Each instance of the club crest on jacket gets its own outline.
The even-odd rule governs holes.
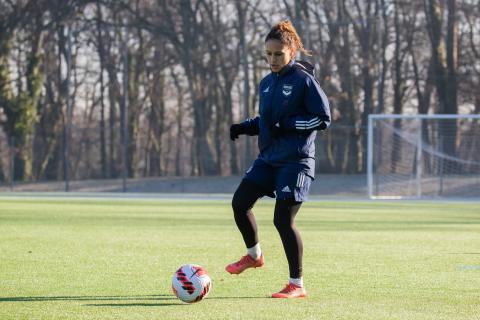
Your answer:
[[[287,97],[292,93],[293,86],[291,85],[285,84],[283,85],[282,94]]]

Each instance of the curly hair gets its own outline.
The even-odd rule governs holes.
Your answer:
[[[272,27],[270,31],[265,38],[265,42],[271,39],[279,40],[282,44],[287,45],[290,49],[298,50],[308,56],[311,56],[311,52],[305,49],[301,40],[296,30],[292,24],[290,20],[283,20]]]

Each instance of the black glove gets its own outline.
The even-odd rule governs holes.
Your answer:
[[[283,132],[282,128],[281,128],[279,123],[277,123],[271,127],[270,130],[271,137],[274,139],[278,139],[283,133]]]
[[[233,142],[234,141],[237,139],[238,139],[239,135],[244,134],[245,134],[245,130],[243,125],[241,124],[232,124],[230,128],[230,138]]]
[[[320,130],[323,130],[327,129],[327,124],[323,121],[321,122],[320,123],[318,129],[318,130],[322,131]]]

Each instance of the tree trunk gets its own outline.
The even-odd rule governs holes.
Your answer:
[[[457,48],[456,41],[457,37],[456,16],[456,5],[455,0],[448,0],[447,37],[446,42],[442,35],[444,34],[442,29],[443,21],[443,7],[439,0],[425,0],[425,8],[427,19],[427,29],[431,44],[434,74],[439,109],[439,113],[446,114],[450,113],[455,114],[458,112],[457,107],[457,85],[456,80],[457,66]],[[457,126],[455,120],[441,121],[440,134],[442,138],[442,151],[449,155],[455,156],[456,152],[456,144]],[[449,161],[443,161],[444,166],[455,165]]]
[[[14,180],[31,180],[33,177],[33,133],[37,115],[37,106],[41,94],[42,84],[42,74],[40,68],[43,56],[44,32],[42,28],[41,12],[34,17],[32,30],[30,30],[29,39],[30,50],[27,55],[27,66],[25,72],[26,91],[19,91],[15,97],[9,85],[10,81],[8,66],[9,42],[9,38],[5,36],[0,36],[0,61],[2,66],[0,70],[0,104],[2,104],[7,117],[7,122],[6,131],[7,135],[15,138],[16,145],[20,152],[15,153],[14,160],[15,165],[14,176]]]
[[[194,126],[195,152],[197,169],[197,174],[201,176],[217,174],[217,166],[214,160],[212,151],[212,147],[208,139],[208,132],[210,125],[212,115],[207,107],[207,88],[205,84],[207,84],[206,73],[200,68],[201,62],[191,49],[200,45],[195,29],[196,25],[195,16],[197,12],[193,11],[189,2],[180,2],[181,13],[183,42],[182,57],[182,65],[185,71],[187,78],[189,91],[192,102],[194,121]]]
[[[177,102],[178,108],[176,116],[176,127],[177,133],[175,153],[175,176],[183,176],[186,172],[184,168],[186,163],[182,158],[182,154],[184,153],[184,148],[183,144],[184,136],[184,128],[183,124],[185,116],[184,113],[184,102],[183,95],[184,91],[182,86],[178,77],[174,72],[172,67],[171,72],[172,78],[173,78],[177,94]]]
[[[243,81],[242,95],[243,111],[243,118],[250,118],[250,109],[249,105],[250,101],[249,68],[248,63],[248,53],[246,39],[246,18],[248,3],[241,0],[237,0],[235,1],[238,19],[238,25],[237,29],[239,41],[239,47],[241,54],[241,58]],[[237,144],[231,141],[230,146],[231,153],[230,158],[230,165],[231,173],[235,175],[240,173],[239,172],[237,153]],[[228,123],[229,125],[234,122],[232,108],[230,107],[227,111]],[[245,159],[249,158],[249,154],[251,141],[247,139],[244,157]]]
[[[150,96],[150,101],[151,107],[149,119],[149,139],[151,140],[152,146],[148,148],[148,161],[149,165],[148,176],[160,176],[164,174],[164,167],[162,159],[163,147],[162,139],[165,128],[165,95],[164,91],[165,85],[165,75],[161,68],[161,64],[160,63],[164,57],[163,47],[159,47],[161,44],[157,44],[154,51],[155,67],[153,71],[153,81]]]
[[[340,115],[336,125],[343,125],[345,129],[345,138],[343,146],[338,142],[337,152],[336,171],[346,173],[354,173],[358,172],[359,153],[357,141],[360,138],[355,127],[356,120],[355,109],[354,77],[352,73],[351,60],[350,33],[350,24],[340,24],[340,38],[338,38],[338,43],[336,47],[336,56],[342,92],[339,98],[338,106]],[[346,19],[345,12],[345,3],[338,1],[338,21],[343,21]]]
[[[404,56],[404,51],[402,47],[403,42],[401,36],[403,27],[400,22],[400,9],[397,3],[394,9],[394,19],[395,41],[394,55],[393,72],[394,77],[393,80],[393,89],[394,93],[393,104],[393,114],[402,114],[403,110],[403,102],[405,91],[405,81],[402,72]],[[399,135],[393,132],[393,145],[391,157],[391,171],[395,173],[396,171],[397,163],[401,160],[402,150],[402,144]],[[399,131],[401,130],[401,119],[394,119],[394,128]]]
[[[105,47],[102,26],[101,22],[103,21],[102,9],[100,5],[100,0],[97,0],[97,31],[98,53],[100,61],[100,70],[99,74],[100,86],[100,118],[99,125],[100,147],[100,155],[101,177],[106,178],[110,176],[109,172],[109,168],[107,164],[106,143],[106,139],[105,132],[106,128],[105,119],[105,99],[104,95],[105,91],[104,75],[105,65]]]

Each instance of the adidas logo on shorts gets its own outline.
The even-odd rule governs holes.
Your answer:
[[[288,193],[286,192],[291,192],[290,188],[287,186],[286,186],[280,191],[284,192]]]

